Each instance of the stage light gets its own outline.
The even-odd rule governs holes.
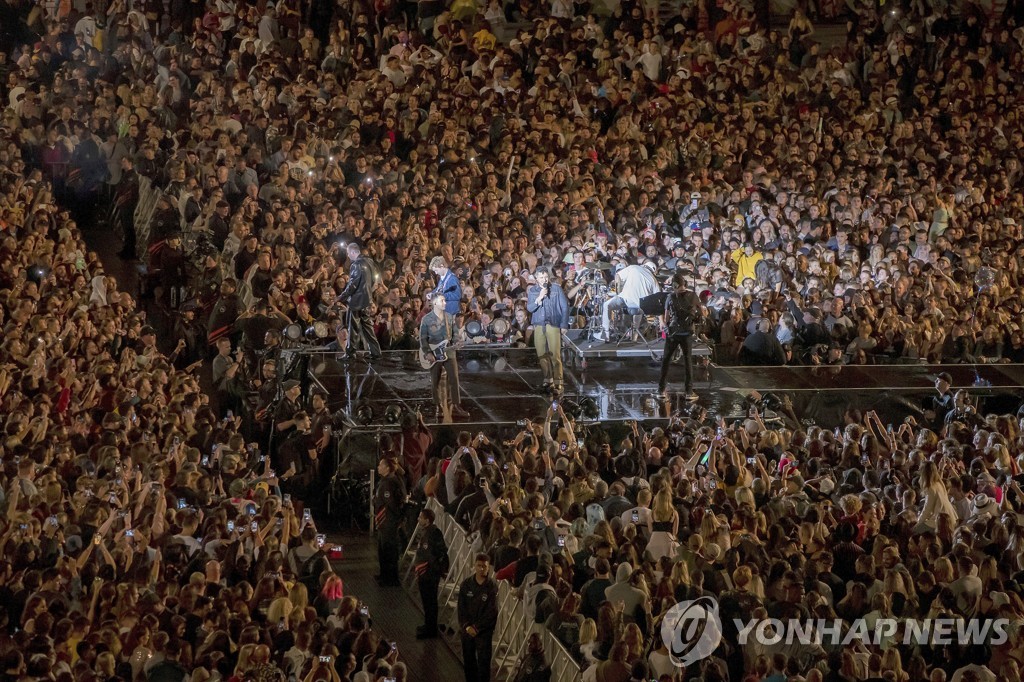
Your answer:
[[[361,404],[356,411],[356,421],[362,425],[370,425],[374,420],[375,415],[372,407],[367,404]]]
[[[598,406],[594,399],[588,395],[579,400],[577,408],[580,418],[587,420],[592,420],[597,419],[600,413]]]
[[[389,404],[385,411],[384,418],[386,423],[391,424],[396,424],[401,421],[402,413],[402,407],[396,404]]]

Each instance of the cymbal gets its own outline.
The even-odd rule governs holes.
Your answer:
[[[603,271],[612,269],[612,264],[607,262],[596,261],[591,263],[587,263],[585,266],[586,269]]]

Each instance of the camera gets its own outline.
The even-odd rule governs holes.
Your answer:
[[[331,656],[320,656],[318,660],[322,663],[329,663],[333,660]]]
[[[557,539],[557,544],[560,548],[565,546],[565,536],[563,535],[559,535]]]
[[[234,532],[235,528],[235,522],[231,520],[230,519],[227,523],[227,528],[229,532]]]

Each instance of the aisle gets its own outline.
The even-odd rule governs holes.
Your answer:
[[[375,541],[365,534],[331,533],[328,542],[344,545],[345,559],[333,563],[334,569],[344,581],[345,594],[360,598],[369,608],[374,628],[383,638],[398,642],[400,658],[408,666],[411,680],[443,680],[455,682],[463,679],[463,669],[461,664],[441,638],[421,642],[415,639],[415,628],[422,623],[422,613],[401,587],[383,588],[377,585],[374,577],[378,572]]]

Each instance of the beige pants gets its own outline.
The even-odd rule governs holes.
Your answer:
[[[557,387],[563,387],[563,366],[561,358],[561,337],[562,331],[559,327],[551,325],[539,325],[534,328],[534,340],[545,382],[551,382]]]

